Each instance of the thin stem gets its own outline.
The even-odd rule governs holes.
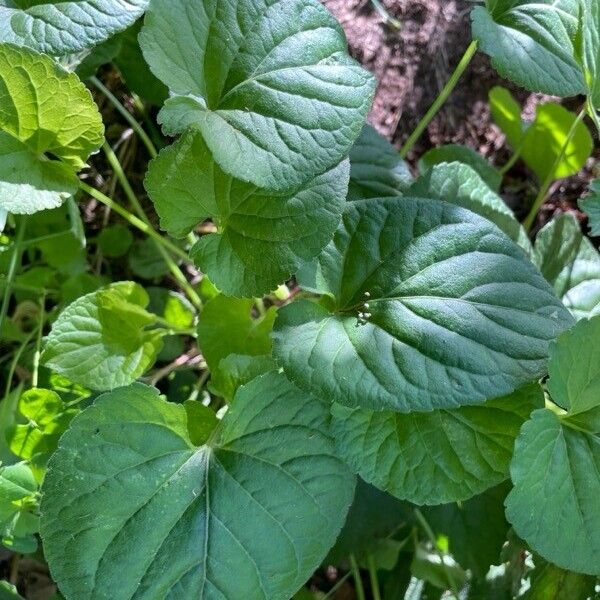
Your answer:
[[[183,260],[189,261],[188,255],[180,248],[173,244],[168,239],[163,237],[159,234],[150,226],[126,209],[98,190],[88,185],[81,180],[79,186],[82,190],[121,216],[129,223],[143,233],[147,235]]]
[[[12,288],[16,273],[19,268],[21,259],[21,249],[26,227],[27,217],[23,216],[18,226],[14,243],[14,247],[10,261],[8,271],[2,304],[0,308],[0,336],[2,331],[3,327],[8,311],[9,302],[12,295]]]
[[[41,344],[45,320],[46,316],[45,311],[45,304],[46,296],[42,295],[40,299],[40,308],[39,323],[36,342],[36,346],[33,361],[32,388],[38,388],[38,376],[41,353]]]
[[[364,588],[360,573],[359,567],[356,558],[354,554],[351,554],[349,557],[350,564],[355,584],[355,588],[357,600],[366,600],[366,597]]]
[[[147,149],[151,157],[154,158],[158,155],[156,148],[150,138],[139,123],[123,105],[97,77],[93,76],[89,80],[98,90],[102,92],[115,108],[124,118],[135,132],[136,132]]]
[[[371,588],[373,600],[381,600],[381,596],[378,577],[377,570],[374,558],[372,554],[369,554],[367,558],[367,563],[369,572]]]
[[[103,150],[115,174],[139,218],[153,231],[155,231],[145,213],[142,206],[133,190],[118,158],[106,140],[103,145]],[[175,279],[179,283],[194,306],[200,310],[203,302],[187,280],[185,276],[167,251],[160,243],[156,243],[157,248]],[[157,236],[164,240],[157,232],[155,232]]]
[[[522,143],[513,153],[507,162],[499,169],[499,173],[503,176],[516,164],[521,155],[522,147]]]
[[[434,533],[429,524],[419,509],[415,507],[415,515],[426,534],[435,551],[439,557],[450,589],[456,598],[459,598],[460,591],[454,577],[444,559],[444,554],[440,549],[437,543],[437,540]]]
[[[527,232],[530,230],[536,218],[539,211],[545,200],[551,185],[555,180],[555,173],[564,157],[567,149],[575,134],[579,125],[587,112],[584,107],[580,112],[571,127],[564,142],[562,147],[544,181],[536,197],[529,213],[523,222],[523,226]]]
[[[403,146],[400,152],[401,157],[405,158],[427,127],[432,119],[438,112],[444,104],[456,86],[459,80],[470,63],[477,49],[477,41],[473,40],[467,49],[450,78],[432,105]]]
[[[352,571],[349,571],[343,575],[329,591],[323,598],[322,600],[326,600],[331,597],[335,594],[348,578],[352,575]]]
[[[17,351],[14,356],[10,366],[6,385],[4,398],[7,398],[10,392],[12,385],[12,380],[21,356],[25,349],[29,344],[35,333],[35,329],[34,331],[30,332]]]
[[[600,117],[597,110],[594,106],[592,99],[588,96],[586,103],[588,114],[594,123],[597,129],[600,135]]]

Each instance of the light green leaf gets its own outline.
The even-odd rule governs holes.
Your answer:
[[[469,147],[456,144],[448,144],[431,149],[421,156],[418,162],[419,172],[423,174],[436,165],[442,163],[459,162],[467,165],[477,172],[480,177],[492,190],[497,191],[501,185],[502,175],[479,153]]]
[[[232,354],[243,354],[252,356],[267,355],[271,353],[271,341],[269,335],[271,331],[276,314],[275,307],[269,309],[265,315],[256,319],[252,315],[254,301],[250,299],[237,299],[219,295],[206,303],[200,316],[198,327],[198,343],[205,359],[210,369],[215,371],[221,360]]]
[[[92,0],[60,1],[0,0],[0,42],[8,42],[23,46],[28,46],[41,53],[59,55],[74,53],[90,48],[106,40],[116,33],[126,28],[142,15],[149,0]]]
[[[0,466],[0,536],[4,537],[4,533],[8,528],[12,527],[12,523],[24,509],[24,502],[29,500],[38,492],[38,485],[30,468],[26,463],[22,462],[9,466],[4,467]]]
[[[585,82],[576,58],[573,42],[578,28],[579,0],[486,0],[485,6],[476,6],[472,12],[473,37],[478,40],[480,49],[491,57],[494,68],[504,77],[529,90],[565,97],[585,93]]]
[[[162,346],[161,339],[163,331],[147,328],[156,323],[156,316],[144,310],[149,300],[143,288],[132,282],[118,282],[78,299],[64,310],[55,322],[47,339],[42,358],[43,364],[75,382],[97,390],[105,390],[127,385],[143,374],[153,363]]]
[[[457,162],[436,164],[417,180],[408,191],[408,195],[417,197],[434,198],[452,203],[472,211],[484,217],[496,225],[514,241],[520,245],[530,255],[532,248],[526,232],[516,219],[513,213],[498,194],[492,191],[476,171],[468,165]]]
[[[470,569],[476,577],[484,577],[491,566],[501,563],[500,553],[506,539],[509,527],[504,514],[504,500],[510,488],[509,483],[503,483],[463,502],[431,507],[423,511],[435,534],[444,534],[448,539],[448,550],[464,569]]]
[[[18,594],[16,587],[12,585],[6,581],[0,581],[0,600],[24,600],[22,596]]]
[[[193,327],[195,319],[195,311],[193,305],[181,294],[164,288],[150,287],[146,289],[150,299],[148,310],[162,318],[175,329],[189,329]]]
[[[515,99],[509,90],[500,86],[496,86],[489,91],[489,101],[491,114],[495,122],[506,136],[507,140],[514,150],[520,150],[520,146],[525,130],[521,115],[522,110],[520,105]]]
[[[588,217],[590,230],[589,234],[594,237],[600,237],[600,179],[593,180],[589,187],[590,194],[579,200],[579,208],[586,213]]]
[[[582,122],[578,123],[573,137],[567,145],[563,157],[553,173],[553,167],[567,140],[570,131],[578,116],[558,104],[549,103],[536,106],[536,118],[527,130],[522,141],[522,147],[521,156],[526,163],[536,174],[541,181],[551,174],[554,179],[559,179],[577,173],[585,164],[593,149],[593,140],[587,126]]]
[[[527,542],[533,550],[561,568],[593,575],[600,575],[600,516],[596,508],[600,490],[600,395],[593,393],[598,372],[597,343],[600,330],[600,317],[578,322],[573,329],[560,335],[550,349],[549,373],[552,384],[548,387],[555,402],[565,405],[569,412],[562,414],[545,409],[534,412],[531,420],[524,425],[515,445],[515,452],[511,466],[511,476],[514,486],[506,501],[507,515],[517,534]]]
[[[287,279],[305,262],[315,257],[330,240],[339,224],[347,190],[349,164],[345,162],[294,189],[281,192],[270,192],[232,178],[218,167],[199,133],[188,132],[178,142],[166,149],[151,163],[145,185],[161,219],[161,227],[174,236],[183,236],[208,217],[218,225],[218,233],[203,236],[191,251],[192,258],[218,288],[229,295],[252,297],[270,292]]]
[[[374,78],[348,56],[345,37],[338,23],[317,0],[237,0],[224,4],[214,0],[199,3],[194,0],[155,0],[150,5],[140,37],[142,51],[153,72],[168,86],[173,96],[165,104],[160,119],[168,133],[180,133],[190,125],[198,129],[219,166],[233,176],[261,187],[280,190],[295,187],[335,166],[346,156],[361,130],[375,87]]]
[[[587,600],[595,598],[595,578],[564,570],[535,556],[535,566],[529,578],[531,586],[521,598],[525,600]]]
[[[563,214],[551,221],[538,233],[534,248],[534,260],[544,276],[553,286],[558,296],[577,319],[589,317],[600,312],[600,256],[588,238],[583,235],[576,219],[570,214]]]
[[[532,384],[508,396],[489,401],[481,406],[429,412],[405,414],[389,411],[376,412],[359,408],[351,409],[335,403],[332,408],[334,433],[339,454],[364,480],[397,497],[421,505],[434,505],[468,499],[507,479],[514,441],[523,423],[534,409],[543,406],[543,395],[538,384]]]
[[[0,209],[17,214],[31,214],[41,210],[59,207],[71,196],[77,191],[78,183],[76,175],[69,166],[57,161],[41,161],[38,155],[23,143],[0,130]]]
[[[65,597],[80,600],[105,599],[109,589],[111,600],[169,597],[190,598],[210,597],[287,600],[303,585],[336,539],[352,499],[355,481],[336,455],[328,431],[328,407],[295,388],[282,375],[268,374],[244,387],[205,445],[195,446],[189,436],[185,408],[162,400],[156,390],[137,384],[105,395],[73,422],[51,463],[43,488],[41,535],[51,571]]]
[[[14,138],[22,142],[35,154],[48,154],[78,169],[83,167],[89,155],[102,145],[104,131],[100,115],[90,93],[76,75],[66,72],[48,57],[24,48],[18,48],[9,44],[0,44],[0,129]]]
[[[357,200],[375,197],[399,196],[412,183],[412,176],[406,162],[402,160],[397,150],[381,135],[372,127],[366,123],[359,138],[350,151],[350,183],[348,193],[348,200]]]
[[[483,403],[486,399],[511,392],[545,373],[548,343],[573,322],[572,318],[519,247],[493,224],[469,211],[441,201],[408,198],[348,202],[341,227],[319,258],[316,268],[301,272],[300,282],[304,287],[329,296],[328,308],[303,299],[280,309],[274,332],[274,357],[296,384],[327,400],[374,410],[421,411]]]

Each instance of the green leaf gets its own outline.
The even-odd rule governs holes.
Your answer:
[[[6,581],[0,581],[0,600],[24,600],[23,597],[18,594],[16,587],[12,585]]]
[[[472,12],[473,37],[478,40],[480,49],[491,57],[493,65],[500,75],[529,90],[564,97],[585,93],[585,82],[576,58],[573,42],[578,28],[579,0],[486,0],[486,6],[476,6]]]
[[[491,397],[509,393],[544,374],[549,341],[572,323],[572,318],[521,250],[490,222],[462,208],[434,200],[407,198],[371,200],[348,203],[340,228],[314,268],[303,271],[299,279],[304,288],[329,295],[328,308],[303,299],[280,309],[274,332],[274,357],[296,384],[329,401],[376,410],[421,411],[482,403]]]
[[[347,154],[360,132],[374,92],[375,79],[348,56],[345,37],[338,23],[317,0],[238,0],[225,4],[212,0],[202,3],[191,0],[155,0],[150,5],[140,37],[142,51],[154,74],[168,86],[173,96],[166,103],[159,118],[168,134],[180,133],[191,125],[199,131],[219,166],[234,177],[268,189],[288,189],[297,186],[337,165]]]
[[[43,489],[41,533],[47,558],[54,577],[66,597],[81,600],[101,599],[110,590],[111,599],[123,600],[135,597],[209,597],[287,600],[303,585],[336,539],[352,499],[354,480],[336,456],[328,431],[328,407],[295,388],[280,374],[267,374],[243,388],[205,446],[195,446],[189,436],[184,407],[163,401],[156,390],[137,384],[105,395],[75,420],[51,462]]]
[[[489,101],[491,114],[493,119],[506,136],[507,140],[514,150],[520,149],[521,142],[526,129],[521,117],[521,106],[515,99],[509,90],[500,86],[496,86],[489,91]]]
[[[431,149],[421,156],[418,162],[419,172],[423,174],[436,165],[442,163],[460,162],[472,168],[493,191],[497,191],[500,187],[502,179],[502,175],[482,156],[477,152],[469,147],[456,144],[448,144]]]
[[[350,151],[350,183],[348,193],[348,200],[354,200],[401,195],[412,182],[412,176],[406,162],[402,160],[397,150],[381,135],[372,126],[365,124],[360,136]]]
[[[238,388],[246,384],[258,376],[273,370],[277,369],[276,364],[270,356],[265,355],[257,356],[253,356],[238,354],[231,354],[219,361],[218,367],[212,372],[209,387],[211,392],[223,398],[228,402],[231,402]]]
[[[520,245],[530,255],[532,248],[526,232],[516,219],[513,213],[498,194],[492,191],[476,171],[468,165],[457,162],[436,164],[417,180],[408,191],[408,195],[419,197],[434,198],[452,203],[472,211],[484,217],[496,225],[514,241]]]
[[[411,571],[413,576],[434,586],[442,590],[447,590],[451,580],[459,590],[463,587],[467,580],[467,575],[463,570],[450,556],[446,555],[440,557],[436,552],[427,550],[418,545],[411,564]],[[418,597],[424,600],[430,598],[429,593]]]
[[[535,566],[530,577],[530,589],[522,596],[523,600],[587,600],[594,597],[595,587],[595,578],[564,570],[535,556]]]
[[[170,268],[159,249],[155,241],[150,238],[136,241],[132,246],[131,250],[128,254],[128,264],[134,274],[141,278],[151,280],[161,278],[170,272]]]
[[[23,46],[28,46],[41,53],[59,55],[74,53],[93,47],[132,24],[145,10],[149,0],[93,0],[59,1],[43,0],[34,2],[23,0],[0,0],[0,42],[8,42]]]
[[[345,559],[351,554],[355,554],[360,558],[366,558],[372,546],[376,545],[377,541],[388,536],[397,530],[403,525],[412,523],[413,517],[412,508],[406,503],[400,502],[395,498],[367,483],[359,477],[357,483],[354,499],[349,511],[345,524],[334,546],[327,557],[326,564],[336,564]]]
[[[30,149],[22,142],[1,131],[0,132],[0,209],[17,214],[31,214],[40,210],[56,208],[62,205],[66,199],[75,194],[78,188],[77,176],[69,166],[57,161],[41,161],[36,153]]]
[[[98,236],[97,241],[99,248],[106,257],[111,258],[117,258],[125,255],[128,251],[133,243],[133,236],[129,228],[124,225],[118,224],[103,229]]]
[[[533,550],[561,568],[593,575],[600,575],[600,516],[597,510],[597,499],[600,493],[600,396],[593,392],[600,369],[597,359],[597,340],[600,333],[600,316],[577,323],[571,330],[560,335],[556,343],[551,346],[549,368],[550,381],[549,390],[556,403],[564,404],[569,412],[560,415],[548,409],[534,411],[531,420],[524,425],[515,445],[515,452],[511,466],[511,476],[514,486],[506,501],[507,515],[517,534],[527,542]]]
[[[138,285],[132,282],[118,282],[78,299],[64,310],[55,322],[47,339],[42,358],[43,364],[75,382],[97,390],[105,390],[127,385],[143,374],[153,363],[162,346],[161,339],[163,332],[146,328],[156,323],[156,316],[144,310],[149,300],[145,291]]]
[[[583,64],[584,72],[588,89],[588,94],[592,105],[596,110],[600,110],[600,4],[595,0],[582,0],[583,15]]]
[[[128,88],[146,101],[158,106],[162,105],[168,97],[168,88],[153,75],[144,59],[138,41],[138,37],[141,26],[141,20],[137,23],[119,36],[121,43],[120,50],[113,62],[116,64]]]
[[[195,320],[195,313],[194,308],[188,300],[179,293],[164,288],[150,287],[146,289],[150,299],[148,310],[164,319],[169,324],[174,328],[182,330],[192,328]]]
[[[218,367],[221,360],[232,354],[243,354],[252,356],[269,355],[271,351],[271,341],[269,337],[276,314],[275,308],[269,309],[264,317],[253,319],[252,312],[254,301],[250,299],[237,299],[219,295],[205,304],[200,317],[198,327],[198,343],[209,368],[213,371]]]
[[[348,163],[344,162],[327,172],[293,189],[282,192],[270,192],[232,178],[218,167],[200,134],[188,131],[176,144],[161,151],[160,156],[151,163],[145,185],[161,219],[161,226],[172,235],[182,237],[207,218],[212,218],[218,226],[218,233],[203,236],[191,251],[192,258],[217,287],[229,295],[253,297],[270,292],[287,279],[306,261],[315,257],[330,240],[339,223],[347,191]]]
[[[0,129],[14,138],[22,142],[35,154],[48,154],[77,169],[83,167],[89,155],[101,146],[104,132],[101,117],[90,93],[76,75],[66,72],[49,58],[24,48],[18,48],[9,44],[0,44]]]
[[[484,577],[489,569],[490,565],[498,565],[501,561],[500,554],[508,533],[509,526],[505,519],[503,502],[510,488],[509,484],[503,483],[463,502],[432,507],[423,511],[435,534],[444,534],[449,540],[449,551],[464,569],[470,569],[476,577]]]
[[[589,234],[594,237],[600,237],[600,179],[593,180],[589,187],[590,194],[579,200],[579,208],[586,213],[589,220],[590,231]]]
[[[334,404],[332,410],[336,443],[340,455],[364,480],[397,497],[421,505],[431,505],[466,500],[507,479],[514,441],[523,423],[534,409],[543,406],[543,395],[538,384],[532,384],[508,396],[491,400],[480,406],[420,413],[403,414],[390,411],[377,412]]]
[[[571,129],[578,116],[558,104],[547,103],[536,106],[536,118],[527,130],[522,141],[522,147],[521,156],[526,163],[536,174],[541,181],[545,180],[550,174],[555,180],[577,173],[585,164],[593,149],[593,140],[587,126],[582,122],[578,123],[571,141],[567,144],[565,152],[555,171],[551,171],[565,144]]]
[[[583,235],[576,219],[570,214],[563,214],[551,221],[538,233],[534,248],[534,260],[544,276],[553,286],[558,296],[577,319],[589,317],[600,312],[600,256],[588,238]]]

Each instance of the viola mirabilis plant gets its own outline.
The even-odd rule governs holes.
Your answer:
[[[493,89],[490,106],[515,155],[501,170],[469,148],[453,145],[433,149],[419,159],[417,177],[399,153],[366,122],[377,83],[348,53],[343,30],[319,0],[191,0],[34,2],[0,1],[0,265],[6,274],[0,277],[0,371],[8,381],[0,405],[0,543],[16,555],[38,553],[65,600],[156,600],[171,599],[276,600],[333,597],[336,590],[305,584],[322,565],[336,565],[341,586],[351,575],[358,600],[365,599],[364,569],[373,598],[537,598],[549,589],[568,599],[590,598],[600,573],[600,428],[600,255],[573,217],[564,214],[540,229],[533,243],[528,233],[553,182],[580,169],[594,150],[585,117],[597,121],[598,1],[547,2],[485,1],[472,10],[474,40],[439,98],[402,150],[403,157],[448,95],[479,45],[500,74],[533,91],[586,98],[578,115],[557,104],[540,104],[533,124],[522,120],[520,106],[504,88]],[[522,224],[501,197],[504,174],[520,159],[539,177],[539,192]],[[108,62],[117,66],[144,127],[95,73]],[[107,126],[116,112],[128,128],[113,149],[107,140],[99,110],[81,77],[96,91]],[[580,202],[597,234],[597,184]],[[23,598],[11,583],[2,582],[0,598]],[[144,173],[132,173],[144,152],[150,158]],[[107,209],[100,225],[89,216],[103,204]],[[125,150],[138,138],[142,145],[133,159]],[[75,201],[86,201],[85,224]],[[114,199],[119,188],[132,209]]]

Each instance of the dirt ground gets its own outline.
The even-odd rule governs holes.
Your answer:
[[[399,148],[437,96],[471,40],[469,13],[473,4],[467,0],[380,0],[387,13],[400,22],[400,29],[396,28],[377,11],[371,0],[322,0],[341,23],[347,36],[351,54],[377,77],[379,84],[369,121]],[[523,104],[525,118],[533,116],[536,103],[550,98],[520,90],[498,77],[484,53],[478,52],[446,105],[433,121],[408,158],[413,159],[431,147],[448,143],[465,144],[475,149],[496,165],[502,165],[510,155],[504,144],[504,137],[492,121],[487,103],[488,92],[495,85],[507,86]],[[538,225],[546,221],[558,210],[577,210],[577,200],[594,177],[590,166],[580,174],[557,184],[540,217]],[[526,213],[529,201],[535,194],[537,183],[523,165],[517,164],[506,179],[503,195],[520,217]],[[581,98],[564,101],[565,107],[575,109],[581,104]]]

